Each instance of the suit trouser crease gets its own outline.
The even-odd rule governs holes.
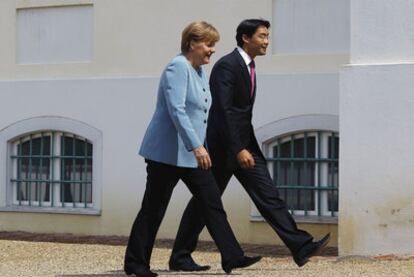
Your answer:
[[[152,250],[157,232],[164,216],[174,188],[181,178],[193,195],[193,198],[197,199],[197,208],[204,219],[210,233],[217,245],[222,255],[222,264],[231,263],[243,256],[244,254],[235,237],[228,222],[220,197],[220,192],[210,171],[206,171],[199,169],[185,168],[181,168],[150,161],[147,166],[147,184],[141,209],[134,222],[129,239],[125,257],[125,264],[129,263],[142,266],[149,268],[151,255]]]
[[[277,189],[274,185],[271,178],[265,161],[260,155],[252,151],[256,164],[253,169],[243,169],[229,170],[222,168],[213,168],[213,172],[220,190],[223,193],[232,175],[236,177],[249,195],[261,214],[279,236],[289,249],[294,256],[305,245],[312,241],[313,237],[308,233],[298,228],[284,201],[278,197]],[[196,248],[199,235],[204,226],[204,221],[198,208],[196,199],[192,198],[186,208],[176,238],[171,258],[176,261],[191,259],[191,254]]]

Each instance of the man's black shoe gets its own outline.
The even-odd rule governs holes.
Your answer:
[[[236,261],[237,262],[227,264],[223,266],[223,270],[228,274],[230,274],[233,269],[238,268],[242,268],[247,267],[256,263],[261,260],[262,257],[260,256],[248,257],[250,256],[243,256],[243,257]]]
[[[312,242],[304,246],[298,253],[298,254],[293,256],[293,258],[296,264],[300,267],[304,266],[309,260],[310,257],[318,255],[325,246],[326,246],[330,239],[330,233],[328,233],[325,237],[320,240],[316,242]]]
[[[189,261],[184,263],[177,263],[169,261],[169,269],[172,271],[187,271],[185,272],[194,271],[206,271],[210,269],[211,268],[209,265],[205,265],[203,266],[199,265],[193,261]]]
[[[128,275],[134,275],[138,277],[154,277],[158,276],[158,274],[151,271],[151,270],[144,266],[126,265],[125,264],[124,269],[125,273]]]

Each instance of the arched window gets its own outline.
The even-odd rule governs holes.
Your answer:
[[[92,187],[93,150],[92,143],[85,138],[71,133],[52,131],[45,131],[28,134],[11,141],[11,153],[10,157],[12,167],[10,180],[13,193],[13,200],[11,204],[21,206],[52,207],[62,207],[85,208],[92,207]]]
[[[338,133],[333,131],[308,131],[293,133],[276,137],[267,144],[267,155],[269,162],[269,167],[275,184],[278,188],[279,196],[285,200],[292,214],[297,215],[337,216],[338,209],[338,170],[339,140]]]
[[[13,123],[0,131],[0,211],[25,212],[39,212],[101,215],[102,177],[102,149],[103,137],[102,132],[94,127],[83,122],[68,118],[51,116],[41,116],[27,119]]]

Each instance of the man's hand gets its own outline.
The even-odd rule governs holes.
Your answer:
[[[255,161],[253,157],[249,151],[245,149],[242,149],[237,155],[237,159],[240,166],[244,169],[250,169],[254,167],[255,165]]]
[[[204,147],[205,146],[200,146],[194,149],[193,148],[193,152],[197,161],[198,164],[202,169],[207,170],[212,166],[212,163],[209,155],[207,151]]]

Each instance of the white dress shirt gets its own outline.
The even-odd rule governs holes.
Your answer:
[[[251,63],[252,59],[250,57],[242,48],[238,46],[237,49],[245,62],[248,70],[249,72],[249,74],[251,74],[251,70],[249,64]]]

